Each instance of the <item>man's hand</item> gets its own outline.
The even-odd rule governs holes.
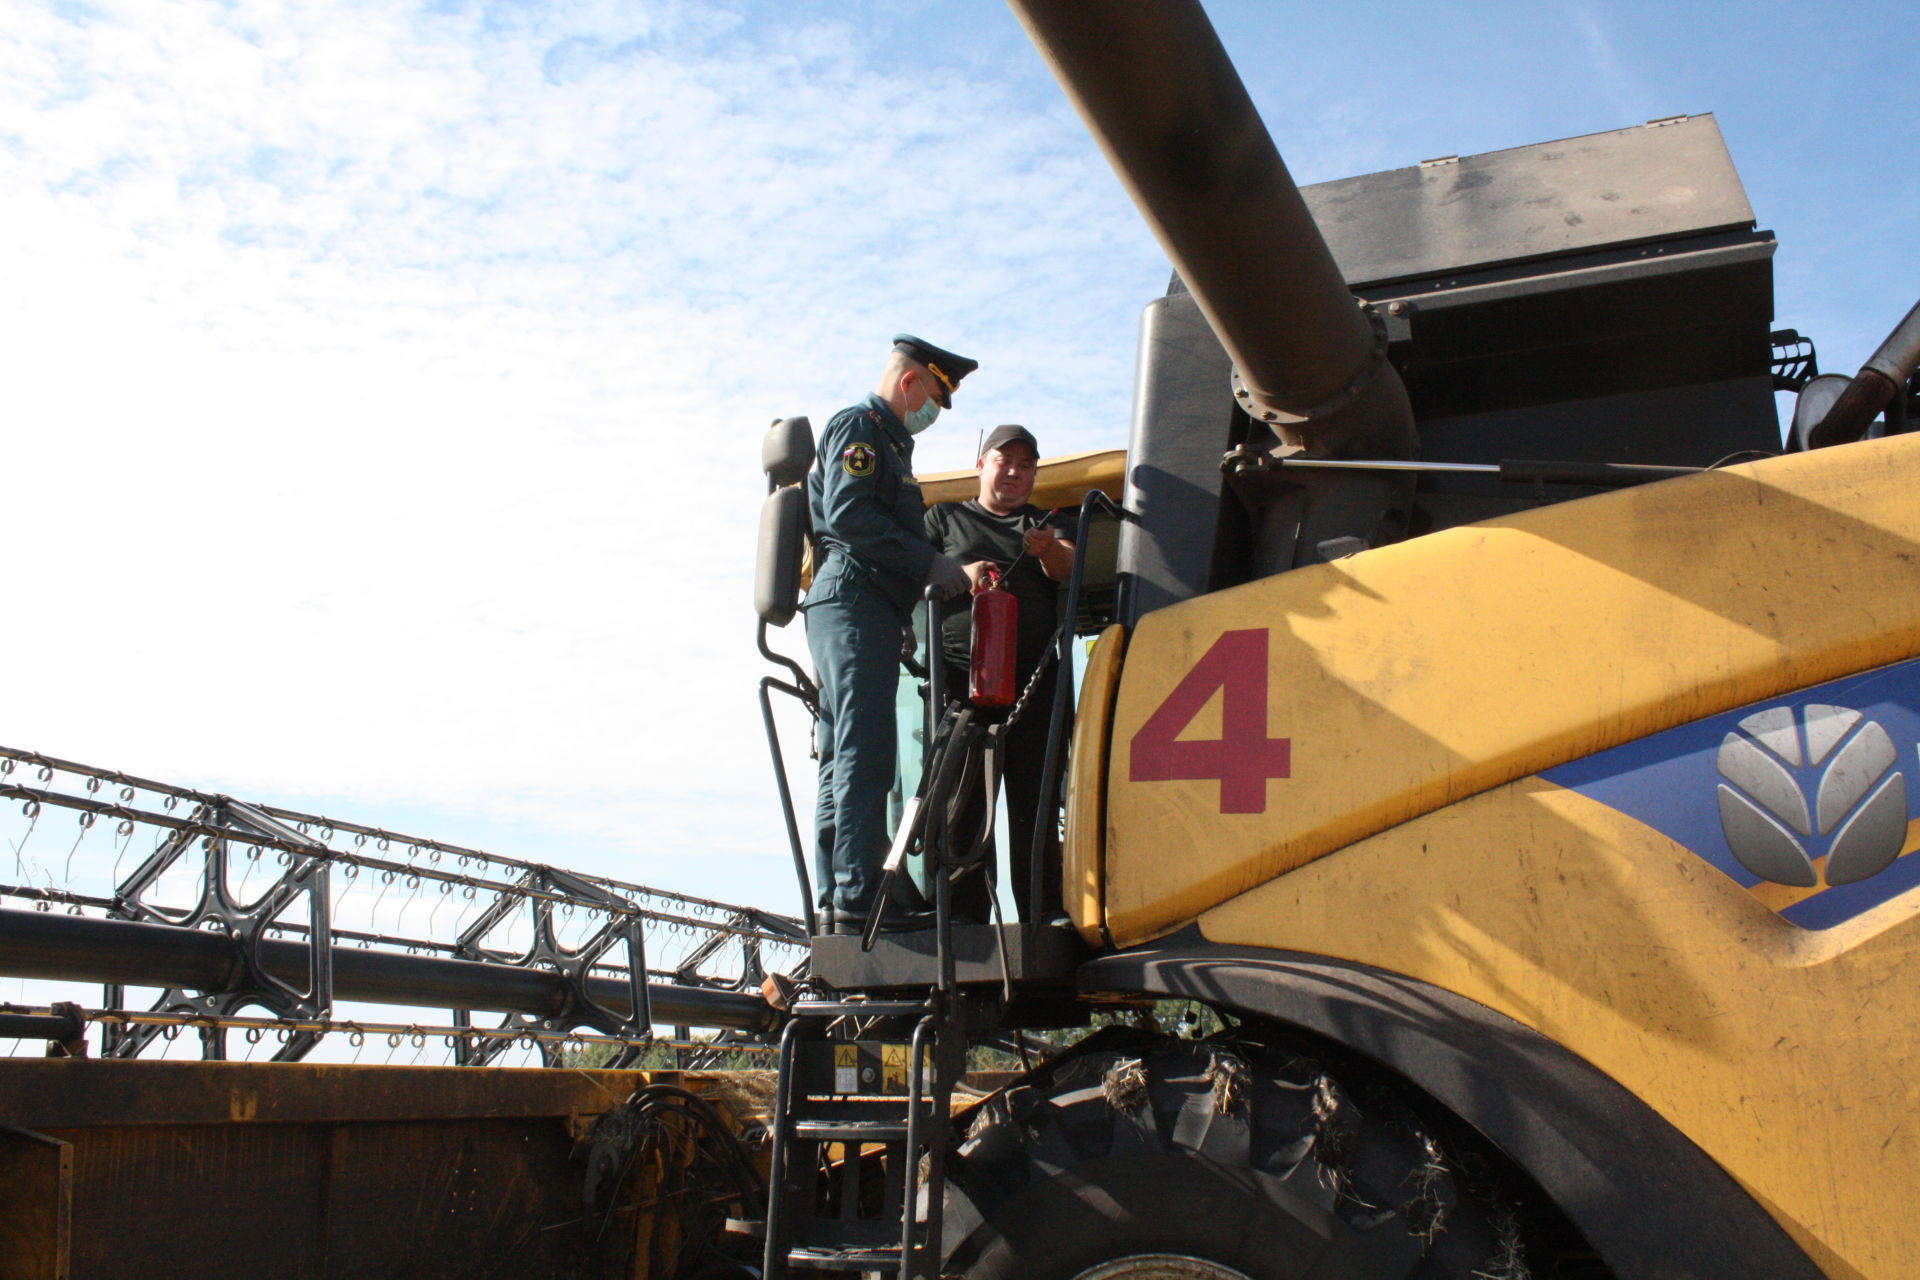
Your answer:
[[[936,589],[944,600],[968,591],[971,586],[971,580],[967,570],[955,559],[937,551],[927,572],[927,585]]]
[[[982,560],[966,564],[963,569],[969,581],[971,594],[977,594],[989,588],[989,572],[997,572],[997,566],[988,561]]]
[[[1038,563],[1047,577],[1055,581],[1065,581],[1071,574],[1075,548],[1072,542],[1060,536],[1056,528],[1046,523],[1041,523],[1023,534],[1023,551]]]

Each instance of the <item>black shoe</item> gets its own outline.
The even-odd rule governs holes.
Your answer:
[[[933,911],[904,911],[896,909],[888,912],[881,924],[881,933],[911,932],[934,928],[936,921]],[[869,916],[842,910],[834,913],[830,932],[839,936],[864,936]]]
[[[912,883],[903,879],[893,886],[890,909],[894,911],[921,912],[933,912],[934,904]]]
[[[842,936],[863,934],[868,919],[866,912],[829,906],[820,909],[817,918],[817,936]]]
[[[881,933],[896,933],[913,932],[935,928],[937,921],[936,913],[932,909],[908,911],[896,909],[888,912],[881,925]]]

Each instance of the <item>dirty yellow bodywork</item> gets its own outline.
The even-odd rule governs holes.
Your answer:
[[[1213,594],[1146,616],[1135,631],[1115,710],[1108,798],[1106,926],[1119,945],[1166,933],[1217,903],[1391,825],[1540,770],[1753,700],[1908,657],[1920,650],[1920,516],[1910,479],[1920,468],[1920,438],[1904,437],[1721,470],[1462,527]],[[1223,633],[1252,628],[1267,636],[1267,733],[1291,742],[1291,776],[1267,781],[1262,811],[1223,814],[1218,780],[1130,782],[1133,739]],[[1222,699],[1216,695],[1181,732],[1188,741],[1219,737]],[[1186,845],[1177,859],[1163,856],[1169,840]]]
[[[1906,1065],[1920,1014],[1918,892],[1895,897],[1831,929],[1804,930],[1770,904],[1649,825],[1536,775],[1648,735],[1920,654],[1920,437],[1902,437],[1738,466],[1457,528],[1192,600],[1145,616],[1129,638],[1107,735],[1102,799],[1069,812],[1067,901],[1082,932],[1128,946],[1195,924],[1208,941],[1328,955],[1410,976],[1495,1008],[1589,1060],[1662,1114],[1738,1179],[1832,1276],[1920,1275],[1920,1243],[1886,1198],[1920,1181],[1919,1092]],[[1076,738],[1076,782],[1102,747],[1097,719]]]
[[[1106,450],[1064,455],[1041,460],[1036,472],[1035,485],[1029,500],[1035,506],[1068,510],[1076,508],[1089,490],[1098,489],[1117,501],[1121,499],[1126,457],[1125,450]],[[928,474],[918,478],[925,504],[968,500],[978,496],[979,474],[973,469]]]
[[[1530,777],[1418,818],[1316,861],[1202,914],[1198,925],[1209,941],[1291,949],[1340,958],[1419,978],[1498,1010],[1579,1054],[1651,1106],[1736,1177],[1830,1276],[1892,1279],[1920,1274],[1910,1214],[1891,1210],[1883,1191],[1920,1182],[1919,1093],[1909,1067],[1920,1000],[1920,912],[1899,899],[1832,930],[1802,931],[1661,833],[1576,792]]]
[[[1071,921],[1088,945],[1099,946],[1105,942],[1102,912],[1104,810],[1105,806],[1104,745],[1110,733],[1114,698],[1118,685],[1126,637],[1125,629],[1116,623],[1106,628],[1090,650],[1081,686],[1068,767],[1063,850],[1063,903]]]

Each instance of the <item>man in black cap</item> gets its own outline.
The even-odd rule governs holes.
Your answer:
[[[816,569],[804,603],[808,644],[820,684],[816,869],[818,898],[828,932],[859,933],[871,909],[888,845],[887,804],[896,769],[895,697],[903,632],[927,585],[949,596],[965,593],[969,580],[958,562],[937,550],[926,536],[921,491],[912,474],[913,436],[931,424],[975,362],[905,334],[897,335],[875,393],[831,418],[818,443],[818,461],[808,481]],[[926,922],[893,913],[894,924],[914,928]]]
[[[961,562],[975,592],[984,589],[989,569],[1001,575],[1001,585],[1017,601],[1016,694],[1025,691],[1054,637],[1059,623],[1060,586],[1072,573],[1074,543],[1058,535],[1066,523],[1028,504],[1035,482],[1039,452],[1035,437],[1021,425],[1003,425],[988,435],[977,466],[980,473],[978,497],[962,502],[937,504],[926,514],[927,533],[937,548]],[[1036,824],[1045,782],[1042,776],[1056,671],[1051,665],[1027,700],[1020,719],[1006,732],[999,761],[1007,800],[1007,828],[1012,847],[1009,868],[1023,920],[1046,922],[1061,914],[1057,829],[1051,816]],[[944,686],[958,698],[967,696],[972,631],[968,610],[953,609],[943,624],[942,648],[947,668]],[[976,876],[955,899],[958,909],[976,919],[986,919],[988,886]],[[1041,903],[1026,902],[1035,830],[1045,832]],[[991,842],[991,815],[983,815],[984,798],[975,796],[957,812],[954,830],[967,831],[986,820]],[[989,720],[1003,720],[1005,711],[983,713]]]

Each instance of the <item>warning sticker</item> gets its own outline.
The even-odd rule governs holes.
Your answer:
[[[882,1048],[882,1092],[889,1094],[905,1094],[908,1086],[908,1046],[900,1044],[884,1044]]]
[[[858,1092],[860,1048],[855,1044],[834,1045],[834,1082],[833,1089],[835,1093],[850,1094]]]

